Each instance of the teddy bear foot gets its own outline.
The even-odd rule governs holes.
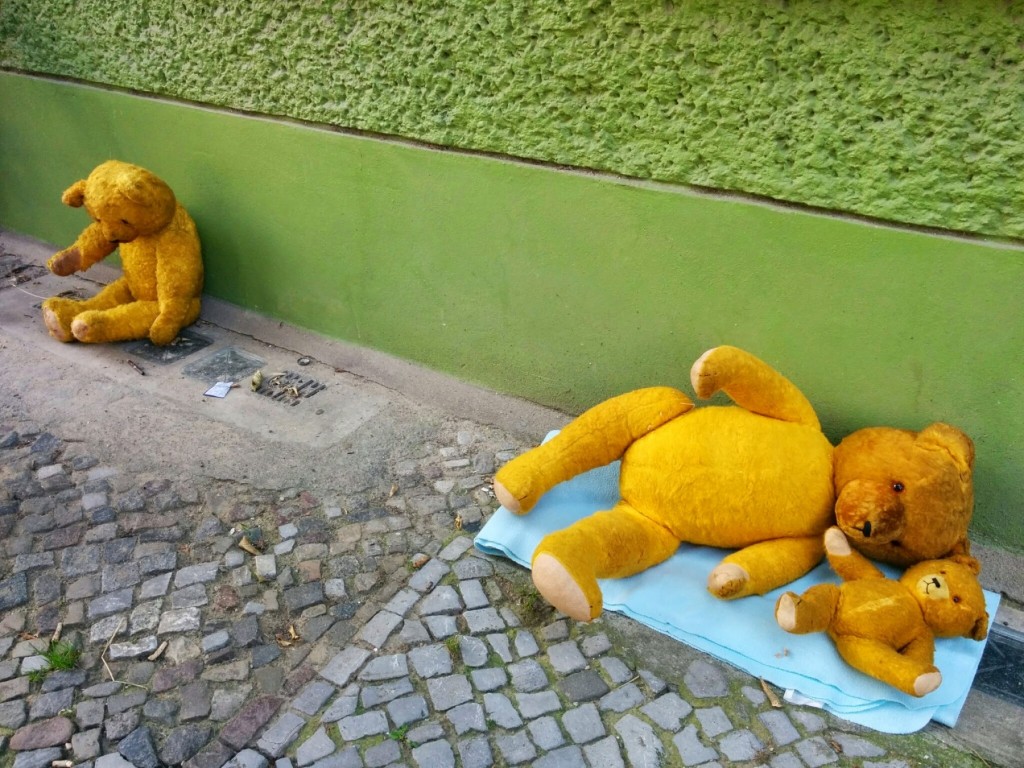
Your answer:
[[[778,624],[781,628],[789,632],[793,632],[797,625],[797,603],[799,599],[794,593],[788,592],[780,597],[776,606],[775,617]]]
[[[920,697],[932,692],[938,688],[943,680],[940,671],[936,671],[923,674],[917,677],[914,682],[914,694]]]
[[[517,514],[521,514],[521,505],[518,499],[499,481],[495,480],[493,484],[493,490],[496,498],[501,505],[512,513]]]
[[[532,565],[532,575],[534,583],[540,593],[553,607],[577,621],[590,622],[600,614],[600,607],[593,611],[584,592],[563,565],[554,557],[543,552],[536,557]]]
[[[90,342],[89,336],[91,329],[90,325],[80,318],[77,318],[72,321],[71,328],[71,332],[74,338],[82,342]]]
[[[846,556],[851,554],[851,548],[847,537],[838,526],[832,526],[826,532],[824,538],[824,545],[827,553],[832,555],[841,556]]]
[[[56,312],[49,308],[43,308],[43,319],[49,333],[54,338],[62,342],[70,342],[76,339],[73,334],[63,327]]]
[[[743,596],[749,580],[749,574],[740,566],[734,563],[722,563],[709,574],[707,588],[714,595],[722,599],[728,599]]]

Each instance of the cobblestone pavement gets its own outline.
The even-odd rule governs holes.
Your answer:
[[[620,639],[621,616],[580,625],[554,614],[535,593],[524,570],[476,552],[470,536],[496,506],[488,485],[495,466],[526,447],[494,430],[451,422],[414,455],[387,457],[387,476],[375,487],[330,496],[299,488],[263,492],[208,480],[192,483],[139,473],[25,422],[7,420],[0,433],[0,766],[26,768],[60,766],[230,768],[343,768],[349,766],[577,766],[736,765],[765,767],[983,765],[922,735],[897,739],[869,732],[812,709],[774,706],[757,680],[680,645],[672,655],[683,664],[662,668]],[[77,667],[48,671],[56,635],[82,651]]]

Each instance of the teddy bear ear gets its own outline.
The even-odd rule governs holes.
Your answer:
[[[941,422],[937,422],[928,426],[918,434],[917,441],[920,445],[937,448],[948,452],[961,471],[968,471],[973,468],[975,453],[973,441],[964,433],[955,427]]]
[[[78,208],[84,204],[86,180],[79,180],[64,191],[62,195],[62,201],[65,205]]]
[[[976,575],[979,575],[982,569],[981,563],[975,558],[967,554],[957,554],[950,557],[950,560],[967,568]]]

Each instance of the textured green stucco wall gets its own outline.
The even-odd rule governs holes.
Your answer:
[[[1015,238],[1024,236],[1024,4],[1018,0],[706,0],[646,3],[411,0],[390,3],[227,0],[204,2],[96,0],[4,0],[0,5],[0,66],[78,79],[232,108],[658,180],[711,187],[919,225]]]
[[[929,235],[666,187],[406,145],[0,72],[0,104],[18,106],[0,112],[0,226],[65,245],[86,223],[84,212],[60,205],[60,191],[109,156],[130,159],[164,176],[199,224],[210,294],[316,330],[572,412],[635,387],[663,383],[688,387],[688,367],[709,346],[730,342],[750,349],[789,375],[813,401],[831,438],[872,423],[917,429],[934,420],[952,421],[973,436],[978,447],[976,538],[1020,549],[1024,540],[1024,474],[1024,320],[1020,298],[1024,277],[1024,248]]]

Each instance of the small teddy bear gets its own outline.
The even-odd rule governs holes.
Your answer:
[[[919,562],[905,571],[898,581],[889,579],[852,547],[840,528],[832,526],[823,537],[830,565],[843,580],[842,585],[817,584],[800,595],[788,591],[777,600],[775,612],[777,624],[790,633],[828,632],[843,659],[853,667],[908,694],[921,698],[939,687],[943,678],[934,664],[935,637],[965,637],[981,641],[987,636],[988,620],[983,591],[976,577],[981,567],[975,559],[959,555],[948,559]]]
[[[52,296],[43,303],[43,319],[51,336],[63,342],[78,341],[92,343],[114,342],[146,338],[159,347],[171,343],[182,328],[194,322],[199,316],[203,273],[199,239],[193,221],[165,182],[141,167],[111,159],[95,168],[85,180],[79,180],[63,193],[62,202],[72,207],[84,207],[94,221],[79,236],[74,244],[51,257],[46,266],[55,274],[63,276],[87,269],[119,248],[123,275],[86,301]]]

